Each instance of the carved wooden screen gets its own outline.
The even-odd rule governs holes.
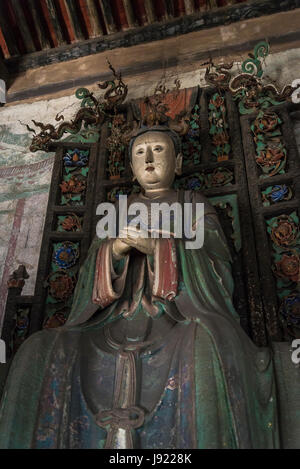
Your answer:
[[[31,330],[39,330],[55,317],[55,322],[53,326],[63,322],[70,312],[74,289],[77,280],[79,268],[86,256],[91,240],[91,227],[94,198],[94,189],[96,174],[96,166],[97,144],[91,145],[86,145],[70,143],[62,143],[57,150],[53,171],[53,175],[50,190],[47,214],[46,218],[36,285],[34,310],[31,321]]]
[[[289,339],[293,337],[299,336],[300,316],[300,295],[299,291],[300,267],[299,259],[300,249],[299,229],[300,183],[300,161],[290,113],[295,106],[285,103],[262,112],[241,117],[241,121],[250,200],[255,234],[260,282],[265,314],[264,322],[268,336],[273,340]]]
[[[79,269],[86,256],[91,241],[92,231],[92,213],[94,213],[94,193],[96,174],[96,160],[98,144],[85,145],[78,143],[65,143],[61,142],[50,149],[56,151],[43,237],[42,241],[34,296],[20,296],[22,284],[13,284],[9,291],[2,333],[2,337],[6,344],[8,358],[15,353],[20,344],[30,335],[44,327],[54,327],[63,324],[71,308],[73,293],[76,283]]]
[[[260,338],[259,329],[263,327],[262,304],[258,288],[258,276],[255,247],[246,176],[240,130],[238,111],[230,93],[220,92],[213,89],[206,89],[199,92],[199,103],[197,107],[200,123],[200,157],[184,166],[184,173],[176,183],[177,187],[202,191],[217,211],[231,251],[233,262],[233,275],[235,284],[234,299],[234,305],[241,318],[241,325],[257,344],[264,345],[264,338]],[[188,139],[194,139],[193,135],[189,135]]]

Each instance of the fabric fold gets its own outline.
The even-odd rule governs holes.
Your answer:
[[[102,309],[121,297],[124,290],[129,261],[129,255],[125,256],[125,265],[121,275],[117,275],[114,269],[112,261],[112,239],[102,244],[100,247],[97,255],[95,273],[94,284],[92,298],[93,303],[98,304]]]

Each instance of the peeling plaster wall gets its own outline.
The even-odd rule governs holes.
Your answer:
[[[30,276],[22,292],[28,295],[33,294],[42,235],[53,165],[54,154],[41,152],[31,153],[29,149],[31,138],[26,127],[26,123],[32,127],[31,119],[47,123],[55,123],[55,116],[59,113],[64,114],[66,120],[71,119],[81,105],[73,94],[69,96],[52,97],[48,99],[41,99],[34,102],[6,106],[0,109],[0,291],[0,324],[3,317],[7,291],[6,285],[9,275],[21,264],[25,265]],[[199,69],[194,71],[182,72],[178,68],[162,71],[157,71],[134,77],[125,80],[129,87],[128,99],[151,95],[158,81],[163,77],[167,87],[172,88],[175,79],[180,78],[182,89],[198,85],[205,86],[204,75],[205,69]],[[281,87],[296,78],[300,78],[300,49],[294,49],[269,56],[265,62],[267,73],[268,81],[275,80]],[[88,88],[98,97],[101,93],[96,83]],[[236,57],[235,71],[240,70],[240,57]],[[300,148],[300,129],[298,125],[297,134]]]

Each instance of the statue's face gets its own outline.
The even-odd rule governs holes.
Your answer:
[[[176,157],[174,144],[170,136],[164,132],[155,131],[151,132],[148,132],[137,137],[134,142],[132,149],[132,170],[139,183],[145,190],[158,189],[169,189],[172,185],[179,162]]]

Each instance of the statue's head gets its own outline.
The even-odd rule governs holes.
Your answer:
[[[182,165],[181,144],[180,138],[175,132],[164,126],[158,126],[150,128],[140,129],[136,136],[131,140],[129,148],[130,154],[132,171],[135,177],[144,190],[149,190],[154,189],[161,190],[171,188],[173,182],[176,174],[180,174]]]

